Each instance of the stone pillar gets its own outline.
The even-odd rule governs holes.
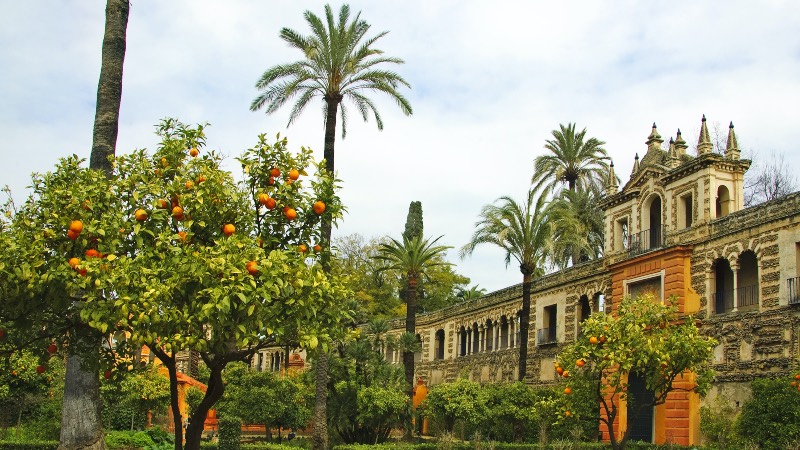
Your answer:
[[[471,355],[472,353],[472,345],[473,341],[472,337],[473,329],[470,327],[467,332],[467,339],[466,337],[467,343],[466,355]]]
[[[478,341],[479,347],[479,352],[481,352],[481,353],[485,351],[484,336],[485,330],[483,326],[479,327],[479,343]]]
[[[738,286],[738,271],[739,269],[738,264],[730,266],[732,270],[733,276],[732,284],[733,288],[733,292],[732,294],[733,300],[732,311],[735,312],[738,310],[738,294],[737,290]]]
[[[499,342],[499,332],[500,330],[499,321],[498,321],[493,328],[493,338],[492,336],[493,342],[492,348],[493,352],[498,350]]]

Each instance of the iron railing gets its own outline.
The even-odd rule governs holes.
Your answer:
[[[667,227],[665,226],[661,226],[639,232],[628,237],[628,244],[627,248],[629,257],[644,253],[664,247]]]
[[[787,279],[788,291],[789,295],[788,298],[788,302],[790,305],[795,304],[800,304],[800,277],[795,277]]]
[[[723,314],[729,312],[733,310],[733,290],[722,291],[716,292],[712,294],[712,301],[714,305],[714,310],[715,314]]]
[[[557,336],[556,329],[552,328],[537,329],[537,345],[541,346],[542,345],[557,343]]]
[[[745,308],[759,304],[759,285],[752,285],[750,286],[738,287],[735,291],[737,308]],[[734,290],[717,291],[712,294],[712,301],[714,305],[714,310],[715,314],[723,314],[732,311],[734,306]]]

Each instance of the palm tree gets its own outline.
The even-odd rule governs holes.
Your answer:
[[[602,194],[596,184],[591,184],[581,189],[573,190],[563,190],[547,207],[547,214],[553,230],[553,250],[552,259],[555,264],[562,268],[569,266],[570,262],[574,264],[591,260],[600,257],[602,253],[604,238],[603,234],[604,219],[603,212],[597,207],[597,203]]]
[[[252,101],[250,109],[256,111],[266,106],[266,112],[271,115],[292,98],[297,98],[289,117],[289,126],[300,115],[313,98],[321,97],[324,102],[324,156],[327,171],[335,174],[334,153],[337,113],[341,114],[343,139],[346,134],[347,111],[342,101],[346,98],[350,99],[366,122],[372,112],[379,129],[383,130],[383,122],[375,104],[364,92],[382,92],[389,95],[407,116],[413,112],[409,102],[397,89],[400,85],[411,86],[397,73],[378,67],[385,64],[403,64],[403,59],[383,56],[383,51],[372,47],[376,41],[388,33],[384,31],[372,37],[366,38],[370,25],[360,18],[359,12],[351,22],[349,5],[342,5],[336,23],[330,5],[325,5],[325,22],[308,10],[304,16],[313,33],[308,37],[288,28],[283,28],[279,36],[292,47],[302,51],[304,59],[291,63],[274,66],[266,71],[256,84],[256,88],[263,92]],[[327,356],[321,351],[316,363],[316,381],[313,444],[315,450],[327,449],[326,399],[327,395]],[[327,215],[322,222],[322,244],[328,247],[331,237],[331,219]],[[323,258],[324,269],[329,270],[328,258]]]
[[[536,198],[535,190],[529,190],[525,204],[520,204],[508,196],[501,197],[492,204],[484,206],[480,213],[480,219],[476,224],[476,229],[469,243],[462,247],[460,254],[462,258],[472,253],[479,244],[492,244],[504,249],[506,265],[510,264],[512,258],[516,260],[523,277],[522,308],[520,312],[520,336],[518,381],[524,381],[527,366],[531,284],[533,276],[539,276],[543,273],[550,246],[551,230],[545,211],[545,195]]]
[[[560,130],[552,130],[553,139],[546,141],[545,148],[552,153],[536,157],[534,161],[534,173],[531,183],[536,191],[543,189],[543,194],[554,192],[562,183],[567,183],[569,190],[595,183],[602,184],[603,176],[608,174],[609,168],[605,161],[608,157],[607,152],[601,147],[606,143],[593,137],[586,140],[586,128],[576,134],[574,122],[567,125],[560,124]]]
[[[406,333],[415,336],[416,332],[416,325],[415,320],[419,280],[430,267],[449,265],[449,263],[440,258],[451,246],[435,245],[442,236],[431,241],[420,237],[410,238],[404,234],[402,242],[391,238],[389,243],[380,244],[379,254],[373,257],[387,263],[383,270],[396,270],[404,274],[406,282],[406,301],[407,307],[405,329]],[[409,397],[409,405],[413,404],[414,373],[415,367],[414,352],[406,350],[403,353],[403,360],[407,390]],[[406,437],[410,438],[411,428],[406,426]]]
[[[289,28],[283,28],[279,36],[292,47],[303,52],[305,59],[296,62],[274,66],[266,71],[256,84],[256,88],[263,92],[252,101],[250,109],[256,111],[266,106],[266,112],[271,115],[292,98],[298,97],[289,116],[289,126],[301,114],[312,99],[320,96],[324,102],[325,126],[324,156],[327,171],[334,172],[334,149],[337,113],[341,114],[343,139],[346,134],[347,111],[343,102],[345,98],[350,99],[366,122],[371,112],[379,129],[383,130],[383,122],[374,102],[363,93],[372,91],[384,93],[392,97],[405,115],[412,115],[412,108],[407,99],[397,90],[400,85],[411,87],[401,76],[392,71],[379,68],[381,64],[404,64],[403,59],[383,56],[383,51],[372,47],[376,41],[389,32],[385,31],[373,37],[365,38],[370,26],[366,21],[360,19],[360,12],[350,22],[350,10],[348,5],[342,5],[336,23],[330,5],[325,5],[325,22],[312,12],[306,11],[304,16],[312,31],[311,36],[305,36]]]
[[[480,288],[477,284],[465,289],[461,289],[457,295],[459,297],[464,301],[476,299],[481,297],[486,294],[486,289]]]
[[[114,156],[118,132],[124,59],[126,47],[126,33],[130,4],[128,0],[108,0],[105,12],[105,28],[102,46],[102,59],[97,94],[96,112],[93,130],[93,142],[90,157],[90,168],[102,171],[110,176],[113,169],[112,162],[109,158]],[[68,356],[66,364],[59,450],[83,449],[90,450],[102,450],[106,448],[102,427],[100,389],[97,371],[90,369],[88,362],[96,356],[90,352],[87,354],[75,353]],[[85,342],[100,342],[100,336],[86,331],[79,325],[75,331],[77,339]]]

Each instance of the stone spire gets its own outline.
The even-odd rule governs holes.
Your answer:
[[[734,160],[738,160],[740,156],[740,152],[734,130],[734,126],[732,122],[730,122],[726,148],[725,155],[728,158]]]
[[[654,121],[652,128],[652,130],[646,142],[648,148],[648,152],[652,150],[661,150],[661,144],[664,142],[657,130],[656,124]]]
[[[669,144],[669,149],[667,155],[667,163],[668,167],[673,168],[677,167],[680,163],[680,159],[677,153],[676,146],[674,140],[670,137]]]
[[[685,141],[682,137],[680,129],[677,130],[677,135],[675,139],[675,146],[676,152],[679,158],[681,158],[686,154],[686,150],[688,147]]]
[[[640,168],[638,152],[635,155],[635,161],[633,165],[632,173],[631,174],[632,176],[636,174],[639,170]]]
[[[698,140],[697,151],[698,156],[712,152],[713,148],[708,131],[706,121],[705,115],[703,115],[702,120],[701,126],[700,135]]]
[[[616,178],[613,161],[612,159],[609,166],[609,172],[608,177],[606,181],[606,187],[605,185],[607,195],[612,195],[617,193],[618,189],[617,176]]]

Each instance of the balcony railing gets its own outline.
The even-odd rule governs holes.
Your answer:
[[[629,257],[633,256],[661,248],[665,245],[666,230],[666,226],[659,226],[661,227],[652,228],[629,236],[627,248]]]
[[[759,285],[753,285],[751,286],[740,287],[735,290],[737,308],[747,308],[753,306],[758,305],[759,301]],[[712,302],[714,305],[714,313],[718,315],[733,311],[734,301],[734,290],[726,290],[712,293]]]
[[[788,302],[790,305],[795,304],[800,304],[800,277],[796,277],[790,278],[787,281],[789,297],[788,298]]]
[[[546,328],[542,329],[537,329],[537,345],[541,346],[542,345],[557,343],[557,334],[555,328]]]

